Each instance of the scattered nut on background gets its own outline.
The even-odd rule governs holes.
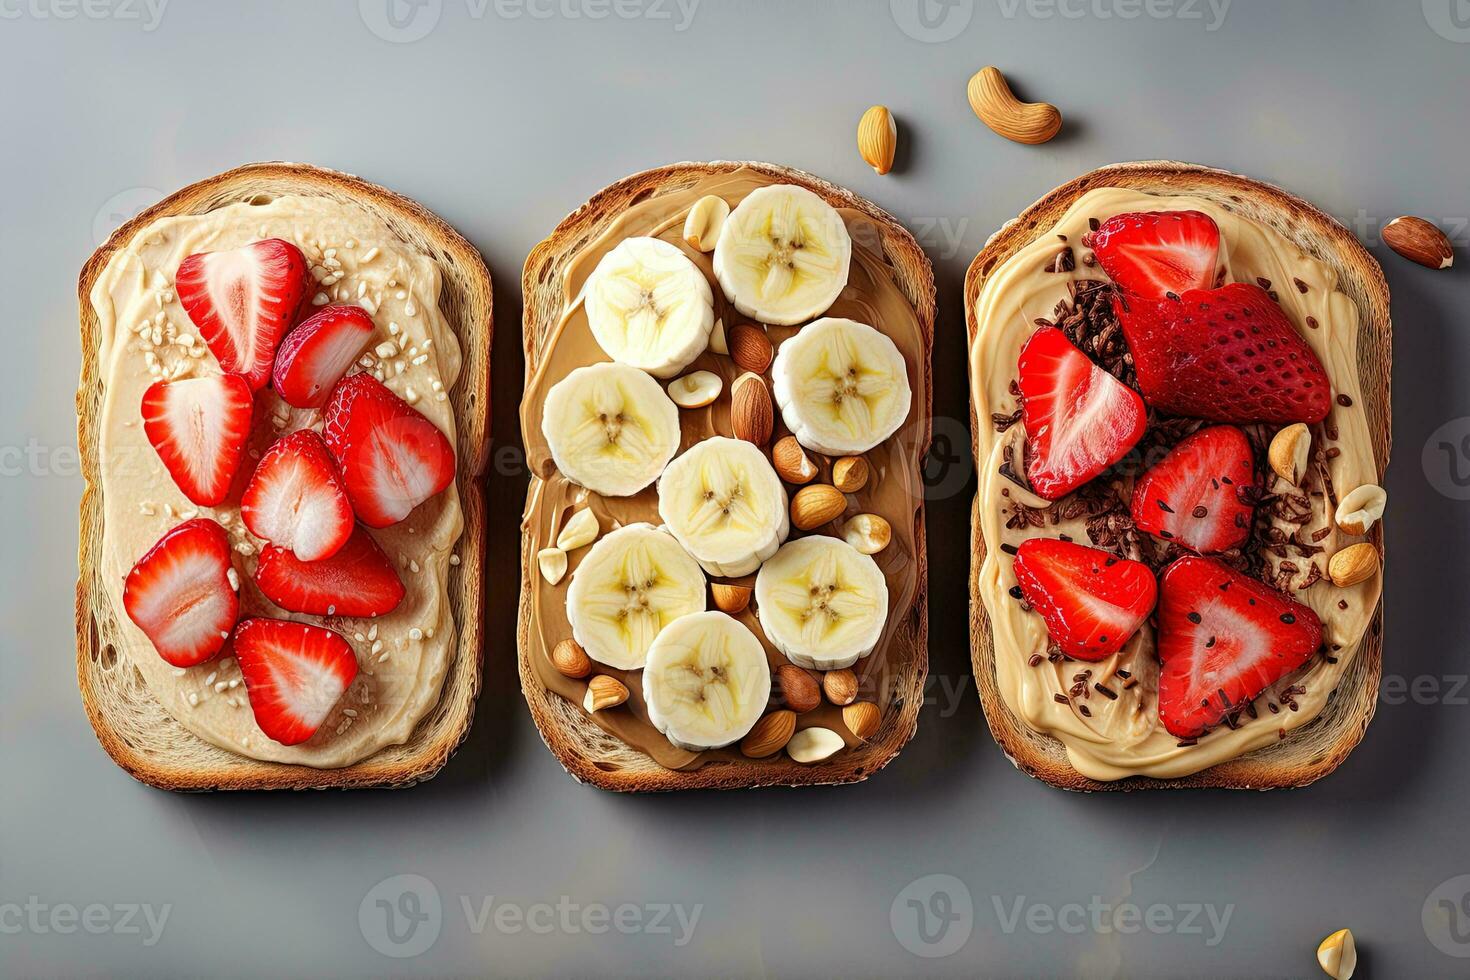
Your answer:
[[[889,109],[882,105],[873,105],[863,114],[858,125],[857,144],[861,157],[880,175],[886,175],[893,166],[897,143],[897,132],[896,121]]]
[[[1323,971],[1334,980],[1351,980],[1357,965],[1357,956],[1354,938],[1349,929],[1341,929],[1326,937],[1319,946],[1317,952],[1317,959]]]
[[[989,128],[1007,139],[1024,144],[1039,144],[1051,140],[1062,127],[1061,111],[1049,103],[1023,103],[1014,95],[1004,75],[995,66],[987,66],[972,76],[967,87],[967,95],[973,111]]]
[[[1433,269],[1447,269],[1453,265],[1453,251],[1452,244],[1444,232],[1427,220],[1413,216],[1402,216],[1392,220],[1382,229],[1381,237],[1397,254],[1421,265]]]

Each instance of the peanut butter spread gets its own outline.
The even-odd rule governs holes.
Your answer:
[[[259,203],[237,203],[202,215],[167,217],[153,222],[113,255],[89,297],[100,321],[99,363],[105,391],[100,428],[101,483],[104,501],[103,555],[109,594],[123,636],[122,662],[136,668],[170,714],[189,731],[224,749],[261,760],[334,768],[350,765],[386,746],[403,743],[437,700],[456,639],[446,583],[463,524],[457,486],[451,485],[394,526],[369,533],[396,565],[407,592],[397,609],[372,621],[285,613],[267,600],[251,581],[261,544],[240,521],[239,494],[256,461],[273,440],[298,428],[321,426],[320,411],[293,409],[268,388],[257,393],[254,426],[234,491],[220,507],[195,507],[176,487],[144,433],[139,409],[144,390],[155,380],[210,375],[221,370],[179,302],[172,284],[179,265],[189,254],[234,248],[266,237],[292,241],[303,251],[315,280],[309,293],[318,307],[329,302],[357,304],[372,314],[376,329],[362,363],[455,441],[456,422],[448,396],[461,368],[459,341],[439,309],[440,277],[436,263],[400,239],[382,220],[350,204],[318,198],[287,196]],[[337,630],[353,645],[360,667],[358,676],[312,738],[294,747],[273,742],[256,725],[241,675],[227,645],[221,656],[193,668],[176,669],[161,658],[144,633],[122,614],[122,590],[128,570],[163,533],[194,515],[212,518],[226,528],[234,548],[234,569],[240,584],[241,615],[311,621]]]
[[[1328,557],[1357,540],[1333,526],[1334,501],[1360,485],[1378,482],[1357,370],[1358,309],[1337,287],[1337,274],[1274,231],[1201,198],[1157,196],[1122,188],[1100,188],[1083,195],[1050,231],[1008,259],[985,282],[974,313],[978,327],[970,353],[972,396],[977,415],[978,506],[986,553],[977,581],[992,625],[997,682],[1007,707],[1033,729],[1060,739],[1074,768],[1089,779],[1114,780],[1134,775],[1168,778],[1187,775],[1274,743],[1315,720],[1354,659],[1381,592],[1381,572],[1360,584],[1340,589],[1325,577]],[[1272,581],[1312,608],[1323,623],[1325,651],[1266,691],[1229,726],[1224,724],[1190,744],[1165,731],[1157,712],[1158,665],[1151,628],[1146,624],[1119,653],[1095,664],[1050,657],[1044,620],[1009,594],[1016,584],[1009,551],[1027,537],[1068,535],[1084,545],[1093,543],[1081,508],[1036,497],[1002,471],[1021,472],[1022,425],[992,424],[1020,407],[1011,389],[1020,350],[1040,319],[1052,319],[1059,302],[1070,301],[1074,281],[1107,279],[1100,269],[1088,264],[1081,240],[1091,225],[1122,212],[1183,209],[1203,211],[1219,225],[1226,282],[1258,282],[1275,293],[1283,310],[1322,361],[1336,396],[1328,419],[1313,428],[1313,450],[1321,477],[1302,494],[1267,471],[1267,491],[1292,493],[1300,504],[1271,512],[1275,540],[1307,541],[1306,549],[1279,549],[1265,557]],[[1045,521],[1013,520],[1020,507],[1043,513]],[[1061,248],[1073,248],[1084,261],[1057,261]],[[1095,683],[1109,688],[1117,699],[1096,695]]]
[[[654,485],[629,498],[604,498],[573,483],[557,471],[541,428],[544,401],[550,388],[577,367],[610,360],[593,338],[582,304],[583,285],[602,257],[624,239],[635,236],[656,236],[681,248],[709,280],[715,299],[715,315],[728,328],[746,321],[724,297],[712,271],[712,256],[692,249],[680,236],[688,211],[703,195],[719,195],[733,208],[752,190],[778,181],[747,169],[706,177],[691,187],[651,197],[632,206],[572,258],[564,274],[564,314],[549,336],[541,342],[521,406],[521,426],[531,477],[523,523],[527,556],[553,543],[562,525],[575,510],[590,505],[605,532],[636,522],[661,523]],[[903,623],[911,621],[919,574],[915,536],[923,492],[920,474],[930,398],[925,370],[928,354],[924,332],[881,249],[881,228],[861,211],[838,209],[854,243],[848,283],[825,316],[850,318],[873,326],[893,340],[904,357],[913,399],[908,421],[900,431],[866,454],[872,474],[867,486],[849,497],[847,515],[865,512],[881,515],[893,526],[892,544],[873,556],[888,582],[889,608],[884,633],[873,653],[853,666],[860,680],[860,697],[888,707],[897,664],[890,662],[892,639]],[[573,634],[566,615],[566,591],[586,548],[571,552],[569,572],[556,586],[530,570],[530,658],[537,680],[545,689],[581,706],[587,682],[562,676],[551,663],[550,650]],[[649,723],[638,672],[597,668],[625,682],[632,695],[626,705],[592,715],[597,724],[669,769],[691,769],[719,759],[742,759],[736,747],[696,753],[675,747]],[[733,435],[729,415],[731,382],[742,372],[729,357],[706,350],[685,371],[713,371],[725,382],[720,397],[708,407],[680,411],[681,452],[709,436]],[[846,733],[839,708],[825,704],[798,717],[798,728],[819,726]],[[761,640],[772,669],[787,662],[764,636],[753,606],[736,617]],[[769,327],[768,336],[777,347],[800,327]],[[829,479],[830,461],[811,454],[822,470],[817,479]],[[814,533],[839,533],[841,520]],[[753,585],[754,574],[724,581]],[[775,439],[784,434],[778,415]],[[849,748],[858,741],[845,733]]]

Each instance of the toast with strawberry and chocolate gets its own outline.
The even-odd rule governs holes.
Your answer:
[[[1360,740],[1374,711],[1381,667],[1382,475],[1388,460],[1391,339],[1387,288],[1379,266],[1347,229],[1298,198],[1250,178],[1182,163],[1146,162],[1103,167],[1049,193],[994,236],[970,266],[965,292],[978,490],[972,515],[971,636],[976,681],[993,735],[1017,768],[1057,786],[1077,790],[1190,787],[1271,788],[1304,785],[1336,769]],[[1379,501],[1365,521],[1345,499]]]

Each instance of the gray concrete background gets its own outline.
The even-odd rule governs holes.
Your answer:
[[[1357,931],[1371,976],[1465,976],[1470,958],[1470,854],[1464,827],[1470,687],[1466,685],[1470,338],[1464,320],[1470,189],[1465,99],[1470,73],[1470,6],[1463,0],[1272,2],[1181,0],[923,0],[806,3],[643,0],[334,0],[244,4],[127,0],[0,0],[0,188],[0,332],[0,886],[0,973],[10,976],[678,975],[1313,976],[1317,940],[1342,925]],[[72,399],[78,368],[75,273],[107,230],[163,192],[247,160],[297,159],[357,172],[421,200],[483,250],[497,283],[495,441],[514,455],[520,376],[518,282],[523,256],[556,222],[604,184],[645,167],[686,159],[755,158],[794,164],[854,188],[906,220],[934,258],[942,306],[936,348],[936,428],[959,457],[939,466],[930,511],[933,696],[909,749],[867,785],[630,799],[575,785],[539,741],[518,695],[513,656],[515,595],[491,595],[485,692],[470,740],[437,781],[402,793],[173,796],[133,783],[98,748],[74,688],[72,619],[77,473]],[[969,478],[960,286],[965,266],[990,232],[1053,186],[1103,162],[1158,157],[1205,162],[1276,181],[1357,226],[1389,274],[1397,329],[1385,695],[1367,739],[1337,774],[1302,792],[1064,795],[1014,772],[989,738],[971,680],[963,618]],[[1038,149],[1009,144],[982,127],[964,103],[965,79],[986,62],[1003,66],[1024,94],[1058,103],[1069,121],[1063,137]],[[1378,243],[1377,227],[1402,212],[1441,221],[1461,248],[1457,269],[1439,274],[1407,264]],[[901,120],[900,170],[880,179],[857,159],[853,132],[864,107],[887,103]],[[524,480],[512,463],[490,483],[497,514],[517,514]],[[493,559],[513,562],[517,531],[509,518],[491,529]],[[686,937],[677,912],[699,919]]]

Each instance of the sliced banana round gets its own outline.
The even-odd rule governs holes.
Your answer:
[[[762,629],[773,645],[797,666],[823,671],[848,667],[875,648],[887,619],[888,591],[885,578],[873,559],[837,538],[815,535],[789,542],[764,563],[756,579],[754,596]]]
[[[771,687],[770,671],[763,645],[745,625],[719,611],[692,613],[674,621],[659,633],[649,650],[643,674],[643,693],[650,721],[673,745],[694,752],[732,744],[746,735],[766,709]]]
[[[678,449],[681,436],[678,409],[658,383],[645,372],[626,365],[606,362],[577,368],[550,388],[545,401],[541,427],[557,467],[568,479],[601,495],[618,497],[634,495],[654,481]]]
[[[716,436],[697,443],[667,466],[658,483],[659,513],[666,526],[690,554],[712,575],[730,577],[749,574],[780,547],[790,531],[787,492],[763,452],[748,441]]]
[[[712,289],[704,274],[677,246],[648,236],[624,239],[601,259],[586,283],[584,303],[589,325],[598,344],[613,360],[645,370],[661,378],[673,377],[705,350],[714,321]]]
[[[575,639],[592,659],[615,669],[629,670],[643,668],[650,645],[663,629],[680,617],[707,609],[705,579],[699,565],[669,533],[646,523],[632,523],[610,533],[594,544],[574,573],[566,596],[566,611]]]
[[[865,453],[893,434],[907,419],[911,405],[911,393],[904,357],[891,339],[873,327],[850,319],[824,318],[810,323],[781,344],[772,367],[773,393],[787,427],[804,447],[832,456]]]
[[[728,216],[717,240],[713,258],[714,273],[726,297],[742,313],[769,324],[794,325],[821,314],[830,307],[848,281],[852,241],[840,214],[813,191],[794,185],[768,185],[749,193]]]

